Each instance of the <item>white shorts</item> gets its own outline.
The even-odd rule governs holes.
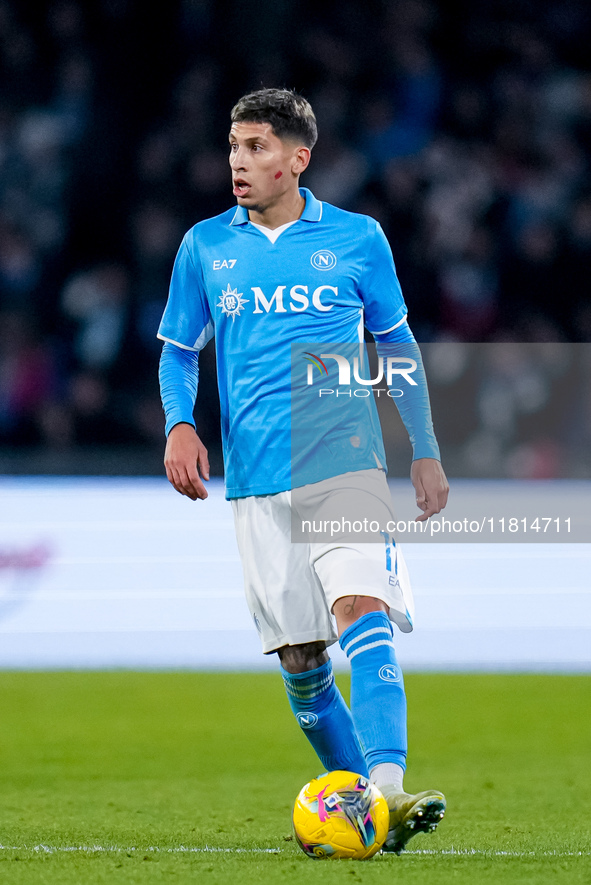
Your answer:
[[[357,543],[337,539],[320,543],[292,543],[292,492],[285,491],[274,495],[254,496],[232,500],[238,546],[243,566],[246,600],[266,654],[285,646],[321,641],[332,644],[337,638],[332,609],[337,599],[346,596],[368,596],[380,599],[388,605],[390,619],[405,633],[413,630],[414,607],[408,574],[401,550],[391,537],[379,543]],[[331,496],[341,479],[352,478],[360,487],[369,486],[374,499],[378,486],[389,503],[390,497],[384,472],[376,468],[322,481],[310,487],[317,494]]]

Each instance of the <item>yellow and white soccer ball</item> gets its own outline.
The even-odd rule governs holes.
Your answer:
[[[347,858],[362,860],[370,858],[380,850],[387,836],[389,823],[389,811],[386,801],[378,789],[367,778],[349,771],[337,770],[319,776],[303,787],[296,800],[293,813],[293,823],[296,840],[304,852],[312,858],[342,859]]]

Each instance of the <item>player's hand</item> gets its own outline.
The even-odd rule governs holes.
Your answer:
[[[208,493],[201,479],[209,480],[209,465],[207,451],[191,424],[179,423],[173,427],[168,436],[164,460],[167,478],[177,491],[193,500],[208,498]]]
[[[416,505],[424,512],[414,521],[425,521],[431,516],[438,513],[446,506],[449,490],[449,485],[441,464],[438,460],[430,458],[423,458],[412,461],[411,472],[411,478],[416,494]]]

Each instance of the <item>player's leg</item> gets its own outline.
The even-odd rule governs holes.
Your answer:
[[[394,517],[384,472],[376,468],[346,473],[293,491],[292,506],[300,525],[313,523],[331,526],[330,537],[311,539],[310,549],[311,561],[322,585],[329,609],[337,616],[341,644],[351,663],[351,711],[372,779],[385,795],[391,812],[387,844],[391,850],[399,851],[413,834],[436,826],[445,807],[443,795],[435,791],[411,796],[403,791],[402,779],[406,764],[407,745],[406,728],[406,700],[402,675],[395,655],[392,622],[404,633],[413,630],[413,601],[404,559],[386,529]],[[345,525],[353,525],[355,520],[370,525],[375,522],[384,529],[366,538],[367,543],[359,543],[359,537],[346,532]],[[334,522],[343,526],[340,535],[331,533]]]
[[[339,642],[348,657],[351,667],[351,710],[358,735],[365,754],[371,779],[386,797],[390,811],[390,827],[384,850],[400,853],[413,835],[434,830],[445,812],[445,797],[438,791],[426,791],[415,795],[404,792],[403,781],[407,756],[406,700],[402,673],[396,659],[391,619],[393,602],[400,613],[401,606],[389,581],[386,587],[380,577],[379,552],[374,545],[358,545],[358,547],[329,549],[315,563],[329,596],[337,595],[333,607],[339,632]],[[355,595],[341,596],[342,588],[357,582]],[[380,597],[369,596],[373,589]],[[392,567],[392,550],[389,561]]]
[[[261,640],[264,653],[278,652],[283,679],[290,705],[298,723],[327,770],[345,768],[367,776],[367,769],[349,710],[335,682],[331,662],[325,648],[337,639],[324,593],[309,558],[309,547],[304,544],[291,544],[291,514],[289,492],[274,495],[239,499],[232,502],[239,550],[243,565],[246,599]]]
[[[368,777],[366,761],[360,745],[350,712],[335,682],[331,661],[326,650],[326,642],[281,647],[278,649],[283,679],[290,705],[298,723],[327,771],[339,769],[350,770]]]
[[[366,761],[373,781],[383,793],[402,790],[407,753],[407,708],[403,677],[396,657],[392,626],[388,613],[388,605],[383,600],[366,595],[338,597],[333,607],[339,635],[339,642],[351,665],[351,708],[357,732],[365,752]],[[354,562],[355,552],[342,550],[324,555],[320,571],[338,572]],[[361,553],[359,564],[362,568],[363,553]]]
[[[333,605],[340,637],[339,641],[351,664],[351,708],[358,735],[364,748],[371,779],[386,797],[390,811],[390,827],[385,849],[400,853],[410,838],[420,832],[429,832],[435,829],[445,812],[445,798],[439,791],[427,791],[417,794],[409,794],[404,791],[403,783],[407,750],[406,705],[403,677],[395,655],[392,626],[387,613],[388,605],[380,599],[358,595],[339,598]]]

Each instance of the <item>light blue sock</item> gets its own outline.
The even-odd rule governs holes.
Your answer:
[[[351,665],[351,709],[356,730],[365,753],[366,760],[369,770],[380,763],[395,763],[405,769],[407,748],[406,700],[402,673],[398,665],[394,649],[392,625],[386,613],[380,611],[367,614],[361,617],[341,635],[339,642]]]
[[[368,777],[368,768],[355,731],[351,714],[334,680],[331,660],[319,668],[299,674],[291,674],[281,667],[281,671],[291,708],[299,724],[327,771],[342,769],[349,770]]]

